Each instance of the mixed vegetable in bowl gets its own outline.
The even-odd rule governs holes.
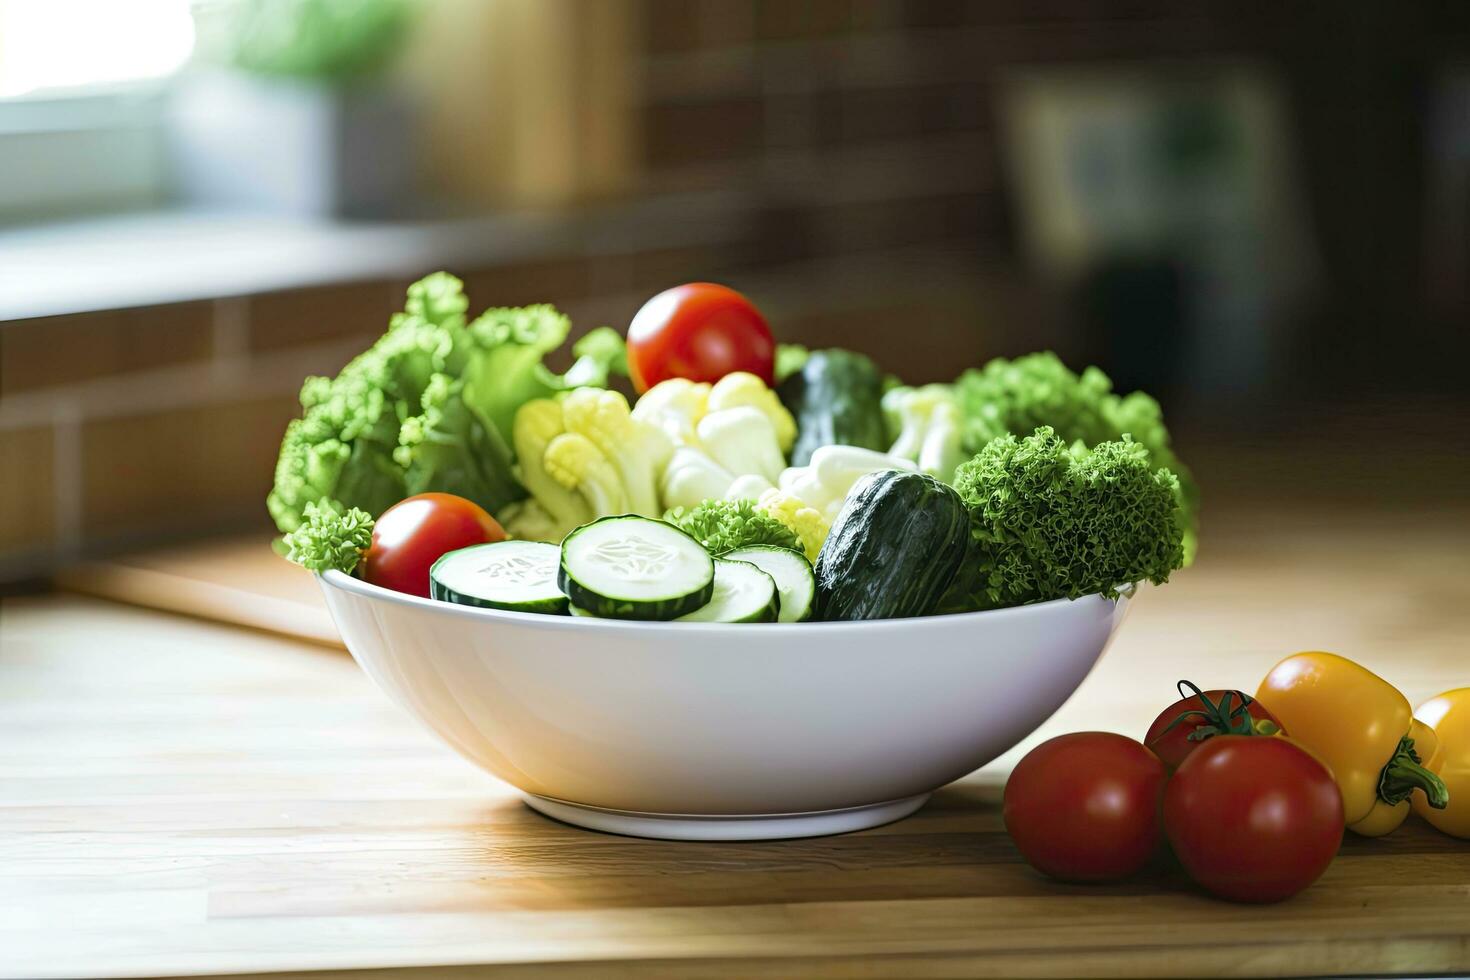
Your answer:
[[[551,306],[491,309],[471,320],[460,280],[441,272],[415,283],[384,336],[333,378],[309,377],[302,389],[303,415],[288,426],[268,503],[289,558],[313,570],[340,569],[389,588],[451,602],[555,615],[727,622],[882,619],[979,610],[1097,594],[1112,596],[1132,582],[1161,583],[1193,558],[1199,491],[1172,451],[1157,403],[1140,392],[1121,398],[1095,367],[1075,375],[1051,352],[993,361],[948,383],[906,387],[859,352],[776,346],[763,316],[746,298],[722,286],[688,283],[650,299],[623,336],[602,326],[574,344],[572,368],[558,375],[543,362],[570,334],[570,322]]]

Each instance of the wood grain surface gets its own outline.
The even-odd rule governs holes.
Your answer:
[[[63,590],[264,630],[339,648],[343,645],[326,609],[321,593],[311,574],[285,560],[271,549],[271,536],[262,534],[222,540],[211,540],[137,552],[77,563],[62,569],[55,577],[56,585]]]
[[[941,791],[914,817],[870,832],[809,841],[709,844],[634,840],[576,830],[529,812],[507,788],[438,745],[377,693],[346,656],[318,645],[86,598],[44,597],[9,601],[0,620],[0,975],[23,977],[262,973],[327,976],[368,968],[386,975],[531,977],[896,976],[1424,975],[1470,971],[1470,848],[1413,820],[1389,839],[1349,839],[1320,883],[1284,905],[1252,908],[1210,900],[1165,866],[1121,886],[1089,887],[1050,883],[1022,864],[1003,831],[997,801],[1007,771],[1027,745],[1063,731],[1097,727],[1138,734],[1184,676],[1207,686],[1251,686],[1277,658],[1301,648],[1329,648],[1363,661],[1419,700],[1470,681],[1470,512],[1446,502],[1409,508],[1239,508],[1210,522],[1200,563],[1163,589],[1145,591],[1116,643],[1073,699],[1025,744],[973,776]]]

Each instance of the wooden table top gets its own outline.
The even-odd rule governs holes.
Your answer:
[[[509,789],[441,747],[383,698],[345,655],[317,644],[85,598],[50,596],[8,601],[0,618],[0,975],[23,977],[384,970],[391,975],[696,977],[757,974],[842,976],[1416,974],[1470,971],[1470,848],[1415,821],[1380,841],[1351,838],[1319,884],[1287,903],[1262,909],[1213,901],[1164,871],[1108,888],[1049,883],[1022,864],[1002,829],[997,800],[1007,771],[1028,744],[1062,731],[1103,727],[1138,735],[1184,676],[1207,686],[1252,686],[1278,657],[1302,648],[1332,649],[1365,662],[1419,700],[1470,681],[1470,517],[1463,508],[1349,509],[1223,515],[1209,525],[1200,565],[1142,596],[1112,650],[1065,708],[1016,751],[938,794],[915,817],[872,831],[835,838],[765,843],[670,843],[605,836],[557,824],[526,809]]]

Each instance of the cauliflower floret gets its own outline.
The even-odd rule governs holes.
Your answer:
[[[724,498],[731,501],[744,500],[756,501],[764,491],[774,488],[772,482],[758,474],[746,474],[735,478],[724,494]]]
[[[934,384],[913,388],[895,388],[883,395],[882,404],[890,432],[896,433],[889,454],[917,462],[919,470],[946,482],[952,479],[956,468],[968,458],[962,448],[962,415],[951,386]]]
[[[595,516],[585,497],[577,493],[574,486],[563,485],[548,472],[544,461],[547,449],[554,440],[565,433],[562,406],[552,399],[534,399],[522,405],[515,414],[512,430],[513,444],[519,463],[519,479],[556,526],[571,528],[588,522]]]
[[[707,411],[711,413],[731,408],[748,407],[757,409],[770,421],[776,436],[778,447],[783,454],[789,453],[795,441],[797,428],[794,418],[781,402],[774,391],[755,375],[747,372],[733,372],[715,383],[708,393]]]
[[[769,516],[783,524],[796,534],[808,559],[815,562],[830,529],[829,523],[820,511],[809,506],[796,496],[778,488],[773,488],[764,492],[757,501],[756,510]]]
[[[655,385],[642,395],[632,409],[633,418],[660,428],[676,445],[699,446],[696,430],[697,423],[707,412],[711,386],[707,383],[697,383],[681,378],[672,378]]]
[[[601,453],[593,442],[579,433],[565,432],[551,440],[543,456],[544,467],[551,478],[566,489],[581,494],[593,515],[613,515],[625,513],[626,495],[616,467]]]
[[[708,454],[727,471],[736,475],[757,474],[774,483],[785,467],[785,459],[778,445],[775,431],[769,419],[757,408],[742,406],[709,413],[697,424],[697,435]]]
[[[675,450],[660,479],[660,495],[665,508],[693,508],[704,500],[723,498],[736,478],[699,449],[683,445]]]
[[[668,463],[674,448],[670,438],[654,425],[634,419],[624,396],[615,391],[582,387],[571,392],[562,398],[561,407],[567,431],[581,434],[591,441],[619,473],[628,512],[655,518],[662,513],[658,500],[658,477]]]
[[[822,446],[814,451],[808,466],[787,468],[779,475],[777,486],[783,491],[797,497],[819,511],[829,523],[835,520],[854,484],[865,474],[892,469],[916,471],[916,464],[906,459],[858,447],[842,445]]]

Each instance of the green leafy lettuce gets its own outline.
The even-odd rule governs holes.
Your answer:
[[[1146,580],[1160,585],[1184,562],[1177,478],[1166,469],[1157,467],[1146,446],[1128,437],[1087,447],[1079,442],[1070,445],[1046,425],[1023,439],[1007,433],[994,439],[957,470],[954,485],[969,510],[971,539],[964,566],[941,606],[945,611],[997,608],[1066,597],[1074,599],[1098,593],[1115,598],[1119,587]]]
[[[1184,531],[1186,564],[1192,560],[1196,547],[1200,493],[1191,473],[1174,454],[1158,403],[1142,391],[1121,396],[1113,392],[1111,380],[1097,367],[1087,367],[1080,376],[1072,372],[1053,352],[1041,352],[1009,360],[1001,357],[961,375],[952,386],[962,413],[962,445],[967,454],[978,453],[994,439],[1007,434],[1025,435],[1047,425],[1068,444],[1079,441],[1089,448],[1128,435],[1146,450],[1155,468],[1176,476]]]
[[[772,545],[802,552],[802,547],[796,534],[786,525],[765,513],[756,510],[754,501],[747,500],[734,501],[714,499],[705,501],[692,508],[675,508],[665,513],[665,520],[680,528],[701,542],[710,553],[717,556],[738,548],[754,545]]]
[[[622,356],[620,338],[605,328],[591,333],[574,349],[580,356],[567,375],[557,375],[543,365],[543,356],[563,344],[571,327],[566,317],[548,305],[491,309],[466,323],[467,302],[460,279],[437,272],[409,287],[404,310],[392,318],[387,333],[333,378],[308,377],[301,392],[302,416],[288,424],[267,506],[281,532],[292,532],[306,520],[306,506],[315,503],[343,512],[355,507],[375,516],[407,495],[433,490],[468,497],[492,513],[527,495],[512,474],[511,425],[516,409],[526,401],[585,384],[604,384]]]

